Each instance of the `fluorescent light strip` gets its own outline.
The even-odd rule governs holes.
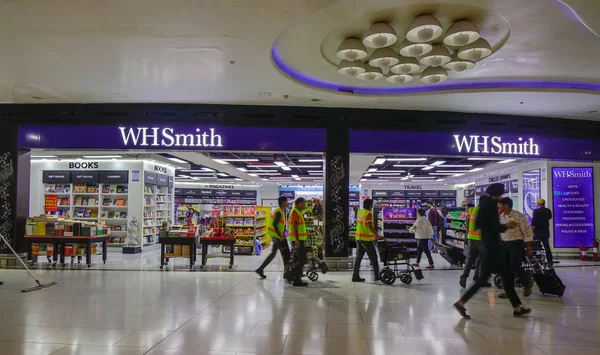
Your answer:
[[[57,156],[53,155],[41,155],[37,156],[31,156],[31,158],[57,158]]]
[[[439,172],[435,172],[433,173],[429,173],[429,175],[433,175],[450,176],[456,174],[453,172],[444,172],[446,173]]]
[[[391,161],[399,162],[404,161],[425,161],[429,158],[389,158],[386,160]]]
[[[437,161],[433,163],[430,165],[437,166],[438,166],[443,164],[447,161]]]
[[[386,161],[386,159],[384,158],[378,158],[374,161],[373,165],[381,165],[385,163]]]
[[[275,173],[280,171],[277,170],[250,170],[247,172],[252,173]]]
[[[323,162],[323,161],[322,157],[321,159],[300,159],[297,161],[301,162],[310,163],[316,162],[314,163],[319,162]]]
[[[306,172],[310,173],[323,173],[323,171],[321,170],[310,170]]]
[[[244,168],[238,168],[236,169],[243,172],[247,172],[248,170]]]
[[[275,163],[274,161],[275,165],[276,165],[280,167],[283,167],[288,166],[283,162],[276,161]]]
[[[469,158],[466,160],[483,161],[492,161],[503,160],[506,158],[496,158],[484,157],[480,157],[478,158]]]
[[[255,175],[261,176],[265,175],[266,176],[278,176],[283,174],[279,173],[266,173],[260,172],[262,173],[255,173]]]
[[[171,157],[166,158],[171,161],[173,161],[177,163],[185,164],[189,163],[187,161],[177,158]]]
[[[219,159],[226,162],[257,162],[260,160],[258,159]]]
[[[464,173],[458,173],[460,174],[455,174],[451,176],[453,177],[459,177],[465,175]]]
[[[372,168],[367,170],[369,171],[367,172],[374,172],[378,170],[377,168]]]
[[[322,165],[291,165],[288,167],[293,168],[305,168],[312,169],[310,168],[317,169],[322,168]]]
[[[393,165],[393,167],[406,168],[422,168],[427,166],[425,165],[418,165],[404,164],[400,164],[398,165]]]
[[[263,165],[247,165],[246,168],[279,168],[279,166],[274,164],[267,164]]]
[[[201,172],[199,173],[190,173],[190,175],[197,176],[207,176],[209,177],[214,175],[213,173],[207,172]]]
[[[444,164],[442,165],[438,165],[439,168],[469,168],[473,166],[472,164],[470,165],[460,165],[462,164],[454,165]]]
[[[468,170],[437,170],[438,173],[464,173],[468,172]]]
[[[435,166],[427,166],[427,167],[420,169],[423,170],[431,170],[435,168]]]
[[[375,172],[371,174],[374,174],[372,175],[388,176],[399,175],[403,175],[403,172],[394,173],[380,172]]]
[[[282,166],[281,169],[285,171],[291,171],[291,168],[287,166]]]
[[[217,173],[218,176],[224,177],[228,177],[229,175],[225,173]]]
[[[434,181],[439,182],[443,181],[446,179],[437,179]]]
[[[507,160],[499,161],[498,164],[503,164],[510,163],[516,161],[516,159],[505,159]]]
[[[227,161],[220,159],[214,159],[212,160],[220,164],[224,165],[228,165],[229,163]]]
[[[371,177],[372,175],[372,173],[368,173],[363,175],[365,177]]]
[[[411,177],[409,178],[413,180],[418,179],[425,179],[427,180],[432,179],[436,179],[436,177]]]
[[[105,159],[118,158],[122,158],[122,156],[120,155],[84,155],[83,158],[92,159]]]
[[[323,173],[309,173],[309,175],[314,176],[323,176]]]
[[[470,169],[469,172],[475,172],[483,170],[483,168],[472,168],[474,169]]]

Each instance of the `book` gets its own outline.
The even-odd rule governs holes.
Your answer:
[[[91,218],[97,218],[98,216],[98,211],[94,209],[95,210],[91,210],[90,215]]]
[[[86,218],[90,218],[91,216],[91,210],[87,209],[86,210],[85,208],[83,217]]]
[[[110,193],[109,185],[105,185],[105,183],[102,188],[102,193]]]
[[[97,205],[96,200],[95,198],[89,198],[88,205],[91,206],[95,206]]]
[[[117,185],[110,185],[110,193],[117,193]]]
[[[103,201],[103,206],[109,206],[110,204],[110,199],[108,198],[104,198]]]
[[[120,198],[116,200],[116,206],[125,206],[125,199],[121,198]]]
[[[83,206],[87,206],[89,202],[89,199],[87,198],[83,198],[82,201],[81,205]]]
[[[74,201],[74,205],[79,206],[83,205],[82,204],[83,198],[81,197],[76,197]]]
[[[117,189],[117,193],[123,193],[124,191],[123,186],[118,186]]]
[[[102,211],[101,217],[103,218],[107,218],[108,216],[108,211]]]
[[[85,193],[86,189],[86,185],[84,184],[74,184],[74,192],[77,193]]]
[[[127,218],[127,212],[120,212],[120,214],[119,218]]]
[[[93,193],[97,192],[97,186],[93,186],[91,185],[87,187],[87,193]]]
[[[69,204],[69,198],[61,198],[60,203],[61,206],[68,206]]]
[[[108,218],[115,218],[115,213],[113,212],[109,212],[108,214]]]

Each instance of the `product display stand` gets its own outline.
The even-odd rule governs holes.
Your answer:
[[[202,251],[201,250],[202,255],[200,268],[204,269],[206,262],[208,258],[216,258],[229,257],[229,268],[231,269],[234,264],[234,245],[236,242],[236,238],[222,237],[202,237],[200,239]],[[229,255],[208,255],[208,246],[213,245],[229,246]]]
[[[411,256],[416,256],[417,243],[414,234],[410,233],[409,229],[416,221],[416,208],[395,208],[387,207],[382,209],[383,229],[384,237],[391,243],[402,243],[408,247],[411,253]]]
[[[448,246],[455,246],[461,249],[465,249],[465,244],[467,232],[467,213],[465,208],[448,208],[447,211],[444,232],[442,236],[444,244]]]
[[[196,251],[197,245],[195,237],[159,237],[159,242],[161,245],[161,264],[160,269],[162,270],[165,264],[168,264],[168,260],[171,258],[180,257],[186,257],[186,256],[175,256],[174,257],[175,253],[171,254],[167,253],[167,246],[171,246],[171,250],[175,250],[177,245],[180,247],[185,246],[189,246],[189,254],[187,257],[189,258],[189,265],[190,269],[195,265],[197,252]],[[182,253],[185,255],[186,253]]]
[[[24,236],[28,244],[28,261],[33,264],[32,244],[35,243],[53,244],[55,249],[53,257],[56,264],[57,254],[60,254],[60,263],[63,267],[66,266],[65,259],[65,244],[71,243],[82,244],[86,244],[86,263],[88,267],[92,267],[92,245],[96,243],[102,243],[102,258],[104,265],[107,260],[107,243],[110,238],[110,235],[84,236],[75,236],[71,237],[63,236],[48,236],[26,235]]]

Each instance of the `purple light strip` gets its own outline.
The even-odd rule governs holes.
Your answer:
[[[549,81],[537,80],[488,80],[445,82],[441,84],[404,87],[374,88],[368,88],[348,86],[335,83],[304,73],[295,70],[284,61],[275,45],[273,45],[271,53],[273,60],[279,69],[292,78],[296,80],[315,87],[330,90],[356,94],[371,95],[395,95],[450,91],[462,90],[485,89],[541,89],[548,90],[552,89],[567,90],[582,90],[587,91],[600,92],[600,83],[570,82]]]

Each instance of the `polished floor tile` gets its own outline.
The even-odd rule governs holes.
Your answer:
[[[180,272],[93,270],[33,270],[44,281],[56,281],[59,285],[23,295],[19,290],[32,284],[20,270],[0,270],[0,279],[6,283],[0,287],[0,355],[52,354],[57,355],[142,355],[243,355],[318,354],[383,355],[398,353],[435,355],[439,354],[528,355],[600,354],[600,314],[599,296],[600,273],[590,267],[557,268],[558,273],[568,286],[563,298],[542,295],[537,291],[523,302],[534,310],[528,317],[514,318],[509,303],[497,297],[499,290],[495,288],[484,289],[466,305],[473,319],[463,321],[451,306],[464,291],[458,285],[459,271],[445,270],[426,271],[424,280],[408,285],[398,284],[391,286],[370,283],[352,284],[349,272],[330,272],[305,288],[294,288],[282,280],[281,275],[274,266],[263,281],[251,272]]]

